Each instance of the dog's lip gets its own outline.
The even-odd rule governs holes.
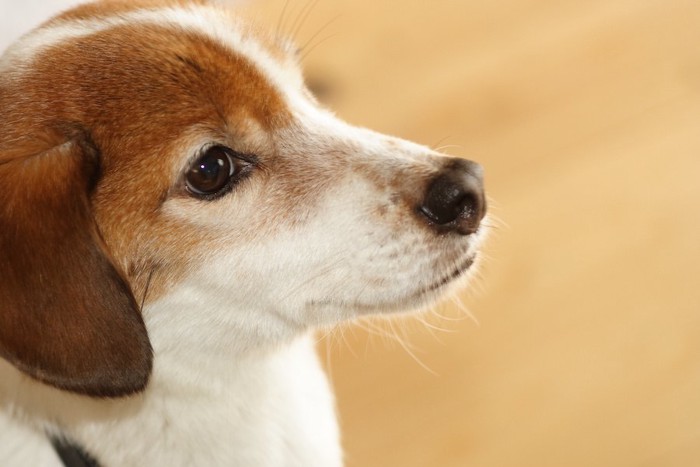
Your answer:
[[[456,265],[457,266],[447,275],[438,281],[422,290],[416,295],[420,295],[438,290],[462,276],[474,263],[478,255],[475,253],[467,257]]]
[[[429,302],[430,298],[438,296],[443,289],[464,275],[475,262],[479,253],[474,253],[461,260],[449,273],[433,283],[418,290],[418,291],[404,297],[388,302],[366,303],[368,302],[355,301],[351,302],[330,300],[321,300],[309,302],[311,306],[332,307],[337,307],[369,312],[376,312],[383,309],[408,309]]]

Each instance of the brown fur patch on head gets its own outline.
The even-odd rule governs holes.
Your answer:
[[[255,65],[242,55],[200,33],[151,23],[136,23],[111,28],[92,35],[67,40],[40,52],[27,72],[0,88],[0,107],[4,112],[0,124],[0,148],[50,127],[67,124],[87,129],[100,153],[101,171],[92,199],[95,218],[111,252],[132,283],[138,298],[144,292],[152,271],[167,270],[167,274],[155,274],[149,299],[155,298],[160,283],[185,267],[176,261],[188,247],[189,232],[160,215],[159,208],[175,185],[189,155],[181,145],[193,128],[214,141],[246,145],[245,134],[251,123],[268,133],[291,122],[291,115],[279,93]],[[90,19],[111,13],[133,9],[133,2],[110,1],[86,6],[60,16],[58,21]],[[147,1],[136,4],[160,6],[181,3],[166,1]]]

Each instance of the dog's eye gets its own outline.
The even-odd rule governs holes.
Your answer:
[[[202,156],[193,163],[186,175],[186,186],[188,191],[194,195],[203,196],[209,196],[216,195],[230,185],[230,181],[237,173],[238,165],[230,149],[220,146],[214,146],[206,150]]]

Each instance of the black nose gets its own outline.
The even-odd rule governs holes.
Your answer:
[[[453,159],[430,184],[423,202],[419,209],[430,225],[441,231],[451,231],[466,235],[476,232],[486,212],[486,205],[483,187],[483,169],[479,164],[463,159]]]

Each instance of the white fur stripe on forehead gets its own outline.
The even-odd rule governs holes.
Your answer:
[[[31,68],[34,58],[41,52],[48,48],[72,40],[90,36],[115,27],[126,26],[134,27],[140,24],[149,24],[180,29],[197,33],[215,40],[248,59],[258,67],[279,91],[284,92],[289,88],[289,82],[301,85],[301,74],[295,70],[280,65],[251,34],[246,34],[246,30],[242,22],[237,22],[228,15],[213,7],[199,6],[188,6],[138,10],[105,18],[90,20],[65,20],[40,28],[25,36],[8,48],[4,55],[0,57],[0,73],[8,72],[16,76]]]

